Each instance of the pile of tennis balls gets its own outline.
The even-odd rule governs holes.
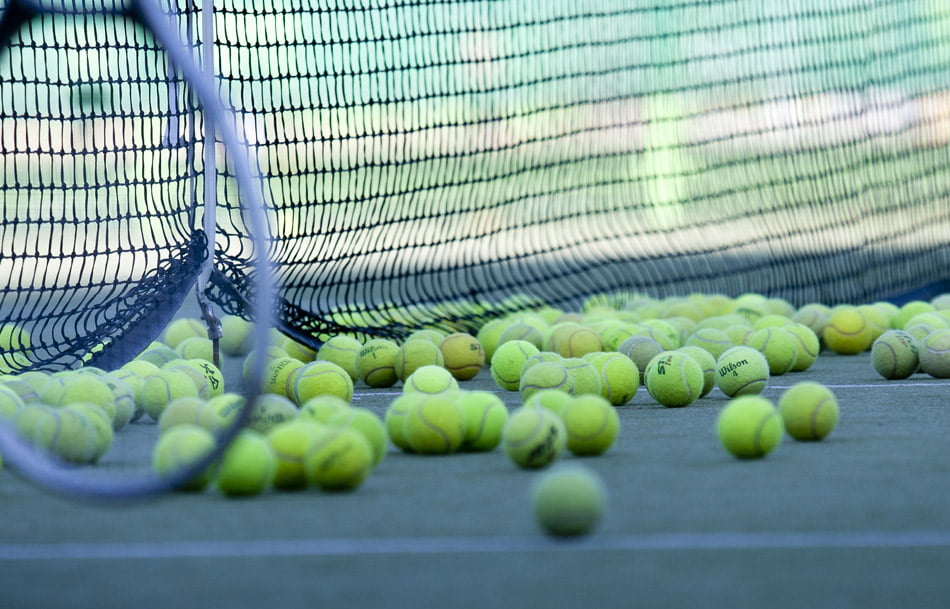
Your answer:
[[[459,323],[422,328],[400,339],[343,334],[326,337],[316,349],[276,332],[264,354],[251,352],[251,324],[235,316],[224,316],[220,350],[226,357],[243,358],[244,382],[257,361],[263,366],[263,390],[233,441],[218,460],[177,486],[195,492],[212,486],[227,496],[317,488],[328,491],[354,491],[372,474],[390,449],[427,456],[499,451],[514,467],[542,472],[533,488],[534,509],[544,530],[559,536],[591,531],[603,515],[607,495],[589,457],[608,454],[622,431],[617,411],[643,391],[659,406],[686,408],[713,394],[729,398],[718,417],[715,431],[724,449],[741,459],[761,458],[777,448],[785,435],[800,441],[820,441],[834,430],[840,417],[836,398],[828,388],[809,381],[792,384],[774,403],[760,395],[774,377],[809,370],[823,352],[846,355],[870,351],[874,369],[885,379],[902,379],[918,373],[950,378],[950,296],[896,306],[885,302],[830,307],[815,302],[796,308],[782,299],[747,293],[734,298],[715,293],[658,299],[625,291],[592,296],[576,311],[566,311],[521,294],[495,306],[454,307]],[[211,363],[213,346],[200,319],[180,318],[169,324],[161,338],[121,368],[107,372],[88,366],[74,371],[9,373],[0,378],[0,416],[6,417],[42,451],[71,464],[93,464],[107,453],[116,434],[133,421],[154,421],[160,431],[151,462],[158,475],[173,475],[207,457],[245,409],[246,398],[236,391],[239,379],[228,379]],[[29,333],[8,324],[0,326],[0,339],[8,348],[29,349]],[[361,392],[391,395],[383,416],[352,403]],[[495,383],[494,391],[468,389],[465,384],[481,374]],[[413,314],[393,308],[386,314],[410,322]],[[562,463],[566,455],[585,458]]]

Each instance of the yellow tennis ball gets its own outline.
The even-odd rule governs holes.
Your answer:
[[[173,369],[161,369],[150,375],[143,380],[142,386],[136,396],[136,401],[141,404],[147,414],[155,421],[159,420],[162,412],[172,400],[187,396],[198,397],[198,391],[191,377],[184,372]]]
[[[793,323],[782,328],[794,337],[797,342],[798,355],[791,368],[791,372],[799,372],[804,371],[811,367],[817,359],[819,355],[821,346],[819,338],[807,325],[799,323]]]
[[[215,484],[220,492],[228,496],[245,496],[258,495],[270,488],[277,470],[277,458],[271,445],[266,438],[257,432],[245,428],[237,434],[223,453],[216,469]]]
[[[574,536],[588,533],[598,525],[606,508],[607,496],[605,486],[597,474],[587,467],[575,464],[558,466],[541,475],[534,484],[532,491],[532,503],[535,517],[545,532],[556,536]]]
[[[650,337],[638,335],[635,335],[623,341],[617,350],[632,360],[635,364],[640,373],[640,383],[644,384],[646,368],[653,358],[664,350],[658,342]]]
[[[379,388],[391,387],[397,382],[398,378],[395,371],[394,362],[396,353],[399,349],[398,345],[392,341],[385,339],[372,339],[364,344],[360,351],[357,366],[361,380],[370,387]]]
[[[113,423],[107,412],[95,404],[87,403],[74,403],[64,407],[64,410],[74,410],[83,414],[92,424],[96,432],[96,447],[90,459],[90,462],[96,462],[109,451],[114,441],[114,436]]]
[[[731,400],[720,412],[717,419],[717,433],[722,446],[737,458],[743,459],[760,458],[771,452],[780,444],[784,430],[781,417],[770,400],[757,396],[745,395]]]
[[[282,335],[275,345],[284,350],[287,354],[303,363],[314,361],[316,354],[316,350],[305,344],[291,337]]]
[[[574,387],[573,393],[576,395],[584,395],[589,394],[600,395],[602,389],[600,375],[599,371],[587,361],[582,358],[566,358],[560,363],[567,371],[572,378]]]
[[[118,431],[130,423],[139,407],[135,400],[135,389],[128,383],[115,377],[110,373],[97,378],[107,385],[111,390],[113,397],[114,414],[112,422],[113,430]]]
[[[887,379],[902,379],[907,378],[914,374],[919,369],[919,349],[917,341],[908,333],[902,330],[890,330],[882,334],[873,344],[871,351],[872,364],[875,370],[883,377]]]
[[[702,369],[696,360],[684,353],[676,351],[665,351],[654,357],[647,366],[645,377],[645,385],[650,395],[659,403],[668,407],[681,407],[690,405],[700,398],[704,385],[704,377]]]
[[[484,349],[476,337],[466,333],[454,333],[449,335],[439,344],[439,348],[443,355],[444,367],[459,381],[469,380],[475,377],[481,370],[485,364],[486,356]]]
[[[760,351],[766,357],[769,367],[770,375],[775,376],[783,375],[793,369],[798,357],[798,339],[781,327],[766,327],[755,331],[747,337],[745,345]]]
[[[482,346],[485,352],[486,363],[490,363],[494,353],[499,344],[499,339],[501,335],[507,327],[508,323],[501,319],[495,319],[485,323],[476,333],[476,338]]]
[[[14,391],[24,403],[34,403],[41,402],[40,393],[45,387],[49,383],[50,375],[46,373],[38,371],[29,371],[14,375],[9,375],[2,379],[1,384]]]
[[[180,359],[164,365],[161,369],[173,369],[188,375],[194,384],[200,398],[207,399],[211,397],[210,387],[207,379],[201,371],[194,367],[187,364],[188,360]]]
[[[298,405],[302,405],[313,398],[322,395],[333,395],[349,403],[352,399],[354,388],[352,379],[343,368],[331,362],[317,360],[309,363],[295,372],[292,387],[291,396]]]
[[[408,413],[427,397],[427,394],[417,393],[410,393],[401,395],[391,402],[384,416],[384,422],[389,439],[394,446],[406,452],[414,452],[409,444],[405,432],[405,423]]]
[[[508,411],[503,401],[496,394],[486,391],[471,391],[461,393],[457,399],[457,403],[463,414],[465,425],[465,435],[461,446],[462,450],[474,452],[492,451],[501,441],[503,429],[508,417]]]
[[[353,429],[342,427],[322,427],[304,458],[304,470],[308,481],[324,490],[335,491],[352,490],[360,486],[371,472],[373,461],[373,451],[363,435]]]
[[[63,383],[48,383],[44,388],[41,397],[44,402],[52,406],[65,406],[71,403],[82,402],[93,403],[114,412],[114,397],[112,391],[107,384],[95,376],[82,374],[71,374],[57,378],[63,379]]]
[[[764,355],[754,348],[745,346],[736,346],[723,353],[717,361],[716,366],[716,384],[723,393],[729,397],[759,394],[766,388],[769,378],[769,368],[768,363]]]
[[[830,309],[826,306],[818,303],[810,303],[801,307],[792,315],[791,319],[793,322],[803,324],[813,331],[817,337],[821,337],[827,324],[830,313]]]
[[[179,475],[186,468],[194,466],[209,455],[215,449],[215,438],[204,428],[192,425],[182,425],[170,429],[167,433],[161,434],[153,450],[152,457],[152,468],[155,473],[164,478],[169,478]],[[214,465],[210,464],[195,475],[176,486],[177,490],[200,491],[206,487],[213,477]]]
[[[579,456],[599,455],[604,453],[616,442],[620,429],[620,422],[616,410],[606,399],[599,395],[588,394],[575,397],[565,405],[560,415],[567,433],[566,447],[572,453]]]
[[[400,346],[394,355],[393,365],[397,378],[405,383],[410,376],[417,370],[425,366],[431,366],[442,367],[444,363],[444,356],[438,346],[428,340],[420,339],[413,339]]]
[[[699,364],[703,374],[703,386],[700,394],[700,398],[708,395],[715,386],[716,368],[716,360],[708,350],[697,346],[687,345],[677,349],[682,352],[693,358]]]
[[[246,385],[250,380],[250,374],[254,366],[258,364],[258,359],[261,359],[264,369],[264,374],[266,377],[266,368],[269,363],[280,358],[289,358],[289,355],[282,349],[274,345],[269,345],[266,350],[259,354],[256,350],[250,350],[245,357],[242,364],[242,378]],[[256,390],[258,388],[248,388]]]
[[[409,335],[404,342],[409,342],[415,340],[424,340],[431,343],[437,347],[448,334],[444,332],[433,328],[425,328],[427,329],[418,330]]]
[[[660,319],[643,319],[640,324],[639,333],[650,337],[657,341],[665,350],[674,350],[680,346],[679,332],[672,324]]]
[[[726,350],[735,345],[730,335],[724,329],[720,329],[709,327],[696,329],[686,340],[686,345],[699,347],[705,350],[709,353],[716,359]]]
[[[335,395],[320,395],[312,397],[308,400],[300,407],[299,416],[321,424],[327,423],[333,416],[350,408],[350,403]]]
[[[337,335],[329,338],[318,350],[316,356],[316,360],[332,362],[344,369],[354,382],[359,380],[358,365],[359,354],[364,344],[352,337],[344,335]]]
[[[12,419],[18,411],[26,405],[20,395],[13,390],[3,384],[0,384],[0,418],[7,419]]]
[[[464,415],[457,402],[457,397],[453,394],[441,393],[443,394],[428,394],[405,413],[403,434],[406,442],[413,452],[424,454],[449,454],[460,450],[466,432]]]
[[[533,469],[546,467],[560,457],[566,448],[567,432],[561,419],[547,408],[522,407],[511,413],[503,430],[502,443],[506,454],[519,467]]]
[[[555,389],[568,394],[574,394],[574,379],[565,367],[559,363],[553,362],[542,362],[525,369],[521,376],[519,389],[522,401],[527,401],[533,394],[546,389]]]
[[[544,408],[548,410],[559,417],[565,406],[574,396],[571,394],[555,389],[544,389],[535,393],[527,400],[522,403],[523,407],[529,407]]]
[[[935,378],[950,378],[950,329],[938,329],[927,335],[919,344],[918,354],[921,371]]]
[[[32,346],[30,333],[22,327],[12,322],[0,323],[0,351],[19,351],[28,352]]]
[[[601,383],[601,390],[600,394],[615,406],[622,406],[631,401],[638,391],[640,375],[635,363],[629,358],[619,353],[613,352],[603,352],[585,355],[584,359],[590,363],[599,374]]]
[[[556,353],[547,351],[541,351],[527,358],[522,365],[520,375],[522,379],[529,369],[535,365],[544,362],[552,362],[560,364],[565,358]]]
[[[603,342],[598,334],[590,328],[582,326],[571,327],[567,330],[559,333],[553,343],[554,351],[566,358],[580,358],[589,353],[601,351],[603,348]]]
[[[165,327],[161,341],[170,348],[175,349],[180,344],[187,339],[196,337],[206,339],[208,338],[206,323],[197,318],[185,317],[173,320]]]
[[[858,354],[871,347],[871,329],[861,312],[854,307],[844,307],[830,314],[826,327],[823,332],[824,341],[828,348],[838,354]]]
[[[376,466],[385,457],[387,435],[384,423],[373,411],[363,407],[351,407],[332,416],[327,422],[327,426],[343,427],[350,428],[362,434],[372,449],[373,456],[372,465]]]
[[[293,394],[293,384],[295,375],[305,364],[298,359],[288,356],[273,359],[269,362],[264,369],[263,381],[263,388],[265,392],[275,394],[287,398],[291,398]]]
[[[135,358],[144,361],[160,367],[167,363],[176,359],[180,359],[181,355],[173,349],[161,343],[153,342]]]
[[[211,398],[198,408],[198,424],[203,428],[213,433],[229,427],[238,418],[246,404],[245,398],[239,394],[226,392],[220,395]]]
[[[275,473],[272,483],[275,488],[283,490],[297,490],[305,488],[308,483],[304,467],[304,458],[318,438],[323,426],[309,419],[301,417],[277,425],[270,430],[266,436],[274,452],[276,460]]]
[[[825,386],[816,382],[804,381],[795,384],[785,391],[779,400],[778,407],[785,429],[790,436],[797,440],[811,441],[824,439],[835,428],[839,417],[839,410],[837,400],[833,392]]]
[[[438,394],[458,391],[458,381],[453,377],[449,371],[440,366],[434,365],[428,365],[419,368],[410,375],[406,380],[403,389],[403,393],[410,393],[414,392],[432,394]]]
[[[919,300],[914,300],[906,303],[900,307],[891,320],[892,328],[901,330],[904,329],[910,319],[920,314],[935,311],[935,307],[930,303]]]
[[[213,348],[213,343],[210,339],[203,337],[192,337],[184,340],[175,347],[175,350],[182,359],[201,359],[212,363],[214,359]]]
[[[526,360],[539,352],[538,348],[529,342],[520,340],[513,340],[500,345],[493,355],[490,368],[492,376],[498,386],[507,391],[517,391],[520,387],[521,370]]]
[[[285,397],[274,394],[260,394],[257,398],[245,424],[250,428],[262,434],[266,434],[270,429],[284,422],[295,419],[298,415],[298,410],[294,403]]]
[[[84,412],[62,408],[50,411],[43,417],[37,421],[32,434],[32,440],[34,445],[63,461],[71,463],[90,463],[97,452],[98,442],[98,433],[94,424]]]
[[[119,368],[119,371],[125,373],[132,373],[143,379],[147,376],[156,372],[161,368],[157,365],[145,360],[133,359]]]
[[[174,400],[169,403],[161,413],[158,423],[160,433],[163,433],[176,426],[185,424],[196,425],[201,425],[201,420],[199,414],[202,407],[206,404],[206,400],[195,396],[186,396]]]
[[[882,334],[890,328],[891,317],[882,309],[873,305],[860,305],[857,308],[866,321],[870,330],[870,339],[872,343]]]
[[[233,357],[245,356],[252,349],[254,342],[254,325],[240,316],[228,314],[221,317],[221,335],[219,342],[220,351],[225,355]]]
[[[539,328],[531,324],[523,322],[516,322],[511,324],[502,332],[498,338],[498,345],[499,347],[508,342],[517,340],[526,342],[531,344],[536,348],[541,350],[544,340],[544,336]]]

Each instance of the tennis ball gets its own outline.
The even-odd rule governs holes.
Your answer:
[[[175,347],[175,350],[182,359],[200,359],[210,362],[214,361],[213,341],[207,338],[201,337],[192,337],[184,340]]]
[[[212,397],[199,407],[197,413],[199,425],[203,428],[213,433],[226,428],[234,423],[246,405],[245,397],[235,393],[226,392],[220,395]]]
[[[707,351],[716,360],[726,350],[734,346],[733,340],[724,330],[715,328],[700,328],[688,337],[686,341],[686,345],[699,347]]]
[[[466,429],[461,448],[465,451],[476,452],[484,452],[494,450],[501,441],[503,428],[508,418],[508,411],[503,402],[497,395],[487,391],[470,391],[461,393],[457,399],[457,403],[463,414]]]
[[[823,338],[826,346],[835,353],[848,355],[860,353],[871,347],[871,330],[864,317],[855,307],[843,307],[829,315],[828,323],[823,332]]]
[[[90,463],[96,454],[98,445],[98,433],[94,424],[82,411],[63,409],[48,411],[47,416],[38,419],[33,429],[32,440],[34,445],[63,461],[76,464]]]
[[[716,362],[716,384],[725,395],[729,397],[760,394],[765,388],[769,379],[769,368],[768,363],[764,355],[754,348],[745,346],[737,346],[725,351]]]
[[[398,379],[394,366],[394,360],[399,347],[396,343],[386,339],[372,339],[364,344],[360,351],[357,368],[363,382],[370,387],[379,388],[390,387],[394,385]]]
[[[559,364],[565,360],[562,356],[556,353],[547,351],[541,351],[526,359],[522,365],[520,375],[523,378],[527,371],[534,365],[544,362],[553,362]]]
[[[547,408],[522,407],[511,413],[503,430],[502,441],[504,451],[515,464],[523,468],[533,469],[546,467],[560,457],[566,447],[567,432],[561,419]]]
[[[335,396],[348,403],[352,400],[354,388],[353,380],[343,368],[331,362],[317,360],[306,364],[294,373],[291,396],[298,405],[302,405],[315,397],[322,395],[330,395]]]
[[[715,386],[716,374],[716,360],[709,351],[701,347],[690,345],[686,345],[677,350],[691,357],[699,364],[703,374],[703,386],[699,397],[701,398],[709,394]]]
[[[465,417],[457,402],[455,395],[439,394],[427,394],[426,398],[420,401],[407,411],[405,416],[403,433],[406,442],[414,452],[422,454],[449,454],[458,451],[465,437]]]
[[[304,363],[297,359],[289,356],[272,359],[265,367],[263,377],[263,388],[264,392],[278,395],[286,398],[291,399],[293,394],[293,386],[296,374],[300,369],[304,367]]]
[[[789,372],[796,363],[798,356],[798,339],[780,327],[766,327],[755,331],[747,338],[746,345],[758,350],[764,355],[769,366],[770,375],[778,376]]]
[[[665,350],[672,350],[678,348],[680,345],[679,331],[672,324],[660,319],[645,319],[641,321],[639,333],[650,337],[657,341]]]
[[[572,394],[567,393],[556,389],[544,389],[534,393],[528,400],[523,402],[523,407],[533,407],[544,408],[559,416],[568,402],[573,398]]]
[[[950,378],[950,329],[938,329],[928,335],[920,342],[918,351],[920,370],[935,378]]]
[[[328,422],[333,416],[350,408],[350,403],[335,395],[319,395],[309,399],[300,407],[299,416],[310,420],[314,422],[324,424]]]
[[[782,328],[794,337],[797,342],[798,355],[791,368],[791,372],[799,372],[804,371],[811,367],[818,358],[820,351],[820,341],[818,337],[807,325],[799,323],[793,323]]]
[[[614,406],[621,406],[627,404],[636,394],[639,388],[639,371],[631,359],[619,353],[602,352],[585,355],[584,358],[599,374],[601,389],[600,394]]]
[[[65,406],[63,410],[72,410],[80,413],[87,418],[94,428],[96,433],[95,449],[89,459],[89,462],[94,463],[107,453],[114,441],[114,433],[112,421],[108,414],[101,407],[88,403],[75,403]]]
[[[520,340],[513,340],[500,345],[493,356],[491,363],[491,374],[497,385],[507,391],[517,391],[520,387],[521,369],[526,360],[540,351],[533,344]]]
[[[567,433],[566,447],[572,453],[579,456],[599,455],[607,451],[615,442],[620,430],[619,418],[615,409],[606,399],[599,395],[588,394],[575,397],[566,404],[560,415]]]
[[[702,392],[704,385],[704,374],[696,360],[684,353],[676,351],[664,351],[653,358],[648,365],[645,377],[645,385],[650,395],[659,403],[668,407],[682,407],[691,404],[697,400]]]
[[[534,326],[523,322],[517,322],[508,326],[500,335],[498,339],[498,347],[512,341],[521,341],[529,343],[539,350],[541,349],[544,342],[544,336],[540,330]]]
[[[438,346],[427,340],[415,339],[407,342],[400,346],[394,356],[393,365],[397,378],[404,382],[418,369],[424,366],[430,366],[442,367],[444,363],[444,357]]]
[[[254,431],[245,428],[239,432],[222,454],[219,465],[216,469],[215,484],[219,491],[228,496],[250,496],[260,494],[271,487],[277,468],[277,458],[271,445],[265,437]]]
[[[880,308],[873,305],[861,305],[856,308],[864,318],[870,329],[870,339],[872,343],[882,334],[890,328],[891,317]]]
[[[285,358],[289,357],[284,350],[274,345],[269,345],[263,353],[259,355],[256,350],[250,350],[245,357],[242,364],[242,378],[247,385],[250,381],[250,374],[253,368],[258,362],[259,358],[263,360],[264,370],[264,374],[266,377],[266,368],[268,363],[281,358]]]
[[[219,342],[220,351],[226,355],[233,357],[245,356],[252,349],[254,342],[254,325],[250,322],[237,315],[228,314],[221,317],[221,335]]]
[[[304,470],[308,481],[324,490],[335,491],[352,490],[361,485],[371,471],[373,462],[373,451],[363,435],[353,429],[342,427],[322,427],[304,457]]]
[[[920,314],[935,311],[935,307],[930,303],[919,300],[914,300],[906,303],[900,307],[898,311],[893,317],[891,321],[893,329],[904,329],[910,319]]]
[[[0,418],[11,419],[21,408],[25,407],[26,404],[16,392],[0,383]]]
[[[553,350],[565,358],[579,358],[589,353],[601,351],[603,348],[603,342],[598,334],[593,330],[587,327],[581,326],[570,327],[565,331],[559,332],[553,342]]]
[[[475,337],[465,333],[454,333],[449,335],[439,344],[439,348],[443,355],[444,367],[459,381],[469,380],[475,377],[481,370],[485,363],[486,355],[482,346]]]
[[[245,424],[250,428],[262,434],[266,434],[270,429],[284,422],[295,419],[298,415],[298,409],[290,400],[282,396],[274,394],[260,394],[257,398]]]
[[[170,348],[176,349],[178,345],[187,339],[196,337],[206,339],[208,338],[206,323],[196,318],[186,317],[172,320],[166,327],[162,335],[161,341]]]
[[[135,400],[135,391],[129,384],[122,380],[116,378],[110,373],[97,378],[107,385],[112,392],[113,416],[111,423],[114,431],[118,431],[130,423],[139,407]]]
[[[119,371],[134,374],[143,379],[149,375],[156,373],[160,368],[160,366],[145,360],[133,359],[119,368]]]
[[[871,354],[873,367],[881,376],[887,379],[902,379],[907,378],[914,374],[919,368],[919,350],[917,341],[908,333],[902,330],[889,330],[881,335],[872,346]]]
[[[458,391],[458,381],[453,377],[449,371],[440,366],[432,365],[428,365],[419,368],[406,379],[403,389],[403,393],[417,392],[431,394],[437,394]]]
[[[733,455],[741,459],[761,458],[774,450],[781,442],[783,431],[782,419],[770,400],[757,396],[745,395],[732,400],[721,410],[717,419],[717,433],[722,446]]]
[[[179,353],[166,345],[157,342],[153,342],[135,358],[150,363],[157,367],[160,367],[169,362],[181,357]]]
[[[405,343],[414,340],[424,340],[438,346],[447,335],[445,332],[432,328],[427,328],[419,330],[412,333],[406,338]]]
[[[501,319],[495,319],[483,324],[476,334],[476,338],[482,346],[485,352],[486,359],[486,363],[490,363],[494,353],[499,343],[498,341],[502,333],[507,327],[508,323]]]
[[[344,335],[338,335],[330,338],[318,349],[316,356],[317,360],[335,363],[346,371],[354,382],[359,380],[358,365],[359,353],[363,346],[360,341],[352,337]]]
[[[585,534],[594,529],[601,520],[607,503],[607,495],[604,484],[598,476],[590,469],[579,465],[562,465],[542,474],[535,482],[532,492],[532,503],[535,517],[545,532],[557,536],[572,536]]]
[[[42,402],[40,393],[47,383],[40,386],[38,391],[32,384],[22,379],[17,376],[12,375],[3,379],[0,384],[8,390],[13,392],[23,403],[38,403]]]
[[[744,345],[748,338],[754,331],[750,326],[736,324],[738,325],[730,325],[723,330],[735,346],[736,345]]]
[[[830,309],[824,305],[817,303],[809,303],[798,309],[791,318],[793,322],[802,324],[810,328],[817,337],[821,337],[827,324],[830,313]]]
[[[570,394],[574,394],[574,379],[564,366],[559,363],[551,362],[542,362],[526,369],[521,376],[519,389],[522,401],[528,400],[534,393],[546,389],[555,389]]]
[[[180,425],[159,436],[152,453],[152,470],[161,477],[169,478],[176,476],[186,468],[191,467],[207,457],[215,449],[215,440],[211,433],[201,427],[193,425]],[[210,464],[190,478],[176,485],[177,490],[200,491],[206,487],[213,477],[214,465]]]
[[[162,366],[162,369],[174,369],[187,375],[192,381],[198,393],[198,398],[207,399],[211,397],[211,391],[207,379],[201,371],[194,367],[188,365],[184,359],[171,362]]]
[[[625,355],[635,363],[640,373],[640,383],[644,384],[646,367],[653,358],[664,350],[657,341],[649,337],[639,335],[635,335],[622,342],[617,351]]]
[[[71,374],[56,378],[63,379],[62,383],[47,383],[40,397],[46,403],[52,406],[65,406],[71,403],[82,402],[92,403],[108,409],[114,413],[114,397],[112,391],[107,384],[95,376],[90,375]]]
[[[143,380],[142,387],[136,395],[136,402],[141,404],[147,414],[155,421],[159,420],[162,412],[170,402],[181,397],[198,397],[198,391],[191,377],[181,371],[173,369],[161,369],[150,375]]]
[[[917,340],[919,345],[932,332],[939,329],[946,329],[948,326],[947,320],[943,318],[940,314],[933,312],[916,315],[906,322],[903,328],[904,331],[912,335]]]
[[[565,358],[561,363],[574,380],[574,395],[583,395],[587,394],[600,395],[602,389],[599,371],[587,361],[582,358]]]
[[[389,438],[393,445],[406,452],[414,451],[409,444],[405,432],[405,423],[408,413],[427,397],[427,394],[419,393],[410,393],[401,395],[391,402],[384,416],[384,424]]]
[[[274,478],[272,484],[275,488],[283,490],[297,490],[305,488],[308,483],[303,462],[304,458],[317,439],[323,426],[311,420],[302,417],[278,424],[267,433],[266,437],[274,452],[276,461]]]
[[[195,396],[186,396],[170,401],[161,414],[158,422],[160,433],[163,433],[176,426],[186,424],[203,426],[199,414],[201,408],[206,404],[206,400]]]
[[[0,351],[28,351],[31,347],[31,337],[29,332],[21,326],[11,322],[0,323]]]
[[[783,393],[778,404],[779,412],[789,435],[797,440],[820,440],[827,436],[836,426],[839,416],[838,404],[835,396],[829,388],[816,382],[806,381],[795,384]]]
[[[315,360],[316,355],[316,351],[309,346],[289,336],[282,336],[275,344],[286,352],[289,356],[294,358],[303,363],[308,363]]]
[[[373,411],[362,407],[351,407],[332,416],[326,424],[330,426],[351,428],[363,435],[372,449],[373,457],[371,465],[375,466],[385,457],[387,435],[384,423]]]
[[[759,330],[764,328],[779,327],[783,327],[791,323],[791,319],[787,315],[775,313],[767,313],[753,322],[752,326],[753,330]]]

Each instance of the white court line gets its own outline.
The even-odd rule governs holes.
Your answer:
[[[478,554],[541,552],[640,551],[838,549],[873,548],[881,549],[950,548],[950,532],[935,531],[879,532],[857,532],[671,533],[584,537],[579,539],[555,540],[540,535],[532,537],[473,537],[330,539],[165,542],[17,544],[0,544],[0,561],[119,560],[131,559],[326,557],[350,556]]]

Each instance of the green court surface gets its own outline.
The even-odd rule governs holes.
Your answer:
[[[619,408],[622,430],[617,445],[604,456],[582,460],[602,475],[610,490],[609,508],[599,529],[583,539],[560,541],[545,537],[532,518],[528,492],[538,472],[517,469],[502,452],[431,457],[403,454],[393,448],[364,485],[353,493],[330,494],[312,490],[233,500],[213,490],[118,505],[79,502],[44,492],[5,469],[0,475],[0,608],[54,607],[595,607],[824,607],[901,608],[946,607],[950,600],[950,515],[947,486],[950,427],[950,382],[919,375],[904,381],[880,380],[867,357],[823,354],[809,372],[774,377],[764,395],[776,399],[788,385],[807,379],[831,384],[840,402],[842,420],[824,443],[799,443],[786,438],[775,452],[760,461],[736,461],[718,445],[713,423],[726,398],[717,390],[690,407],[673,410],[657,405],[642,387],[630,405]],[[127,475],[146,462],[158,430],[153,422],[138,422],[118,433],[115,446],[98,468]],[[372,391],[362,385],[353,402],[382,414],[398,389]],[[497,390],[486,371],[464,387]],[[239,378],[239,360],[225,365],[230,380]],[[502,396],[514,408],[517,393]]]

